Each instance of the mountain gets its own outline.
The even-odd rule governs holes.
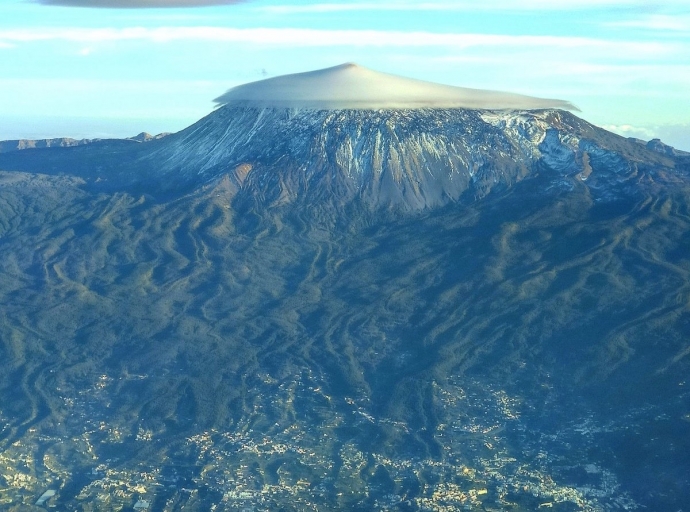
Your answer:
[[[39,510],[44,506],[78,510],[531,510],[682,509],[690,500],[690,395],[688,391],[690,312],[690,161],[687,154],[613,135],[575,116],[566,102],[519,97],[521,104],[505,107],[514,95],[414,83],[406,96],[406,80],[348,65],[239,86],[220,98],[219,108],[186,130],[141,144],[110,139],[77,146],[0,153],[0,502],[6,510]],[[426,96],[471,103],[418,104]],[[395,105],[380,103],[394,89]]]
[[[102,139],[84,139],[62,138],[53,138],[49,139],[21,139],[0,141],[0,153],[10,152],[29,149],[67,147],[80,146],[102,141]],[[137,141],[138,142],[147,142],[160,139],[168,135],[168,133],[163,133],[156,135],[152,135],[146,132],[142,132],[137,135],[123,140]]]
[[[38,140],[24,139],[0,141],[0,153],[28,149],[55,147],[68,147],[92,143],[92,139],[79,139],[81,140],[70,138],[54,138],[50,139],[40,139]]]
[[[133,187],[151,192],[188,190],[224,177],[234,199],[272,205],[298,201],[338,207],[360,201],[370,208],[421,210],[459,201],[463,196],[482,197],[495,187],[506,187],[532,174],[539,165],[562,175],[580,174],[594,184],[611,179],[619,182],[642,166],[673,174],[688,161],[646,147],[593,126],[566,111],[552,110],[501,111],[452,109],[319,110],[226,105],[183,131],[138,147],[125,140],[105,140],[90,144],[88,148],[69,148],[64,150],[3,155],[1,162],[5,169],[21,168],[48,174],[77,174],[95,188],[114,190]]]
[[[658,152],[664,154],[672,156],[686,156],[690,155],[690,153],[678,150],[668,145],[663,143],[660,139],[653,139],[646,143],[646,145],[648,148]]]

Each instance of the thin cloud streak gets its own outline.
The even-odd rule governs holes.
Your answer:
[[[690,15],[653,15],[640,19],[612,22],[605,24],[610,27],[633,28],[662,31],[685,32],[690,32]]]
[[[245,0],[38,0],[39,3],[49,6],[79,7],[86,8],[115,8],[119,9],[123,8],[127,9],[138,8],[173,8],[213,6],[235,4],[243,2]]]
[[[533,36],[520,36],[485,34],[467,34],[357,30],[330,30],[279,28],[258,28],[242,29],[206,26],[191,27],[163,27],[153,28],[135,27],[118,29],[110,28],[89,29],[85,28],[43,28],[0,30],[0,44],[24,43],[40,41],[58,40],[82,43],[91,43],[121,41],[147,41],[155,43],[163,43],[175,41],[203,41],[245,43],[260,45],[291,45],[297,47],[362,47],[366,46],[381,47],[447,47],[457,49],[466,49],[476,47],[493,47],[513,50],[518,47],[535,48],[586,49],[596,50],[600,56],[606,54],[618,57],[629,55],[638,58],[642,56],[657,57],[686,51],[685,45],[669,42],[612,41],[585,37]]]
[[[531,75],[548,77],[553,75],[575,77],[590,83],[599,83],[603,81],[610,84],[620,84],[652,78],[657,82],[670,81],[676,83],[686,83],[690,88],[690,64],[666,64],[654,62],[630,64],[612,63],[592,63],[585,60],[579,61],[570,60],[562,62],[549,60],[540,65],[534,65],[531,69]],[[447,56],[431,58],[431,61],[442,64],[482,63],[507,69],[513,65],[521,66],[526,59],[517,59],[513,55],[508,56],[496,56],[490,57],[482,56],[467,58],[460,56]]]
[[[654,137],[656,132],[657,131],[653,128],[633,126],[628,124],[618,125],[612,124],[608,124],[601,127],[607,130],[616,133],[622,136],[636,138],[644,140],[648,140]]]
[[[256,8],[261,11],[278,14],[328,13],[339,12],[378,11],[513,11],[578,11],[589,9],[620,7],[648,7],[648,0],[580,0],[576,2],[569,0],[525,0],[518,2],[511,0],[497,0],[493,2],[484,4],[465,0],[459,0],[452,2],[384,2],[376,3],[372,2],[352,3],[317,3],[309,5],[277,5],[260,7]],[[655,8],[665,8],[686,7],[686,0],[666,0],[655,4]]]

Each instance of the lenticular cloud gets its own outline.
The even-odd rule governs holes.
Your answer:
[[[343,109],[428,108],[522,109],[558,108],[577,111],[575,106],[564,100],[539,98],[503,92],[449,86],[377,72],[351,63],[310,72],[286,75],[241,85],[231,89],[215,100],[219,105],[239,104],[293,108]]]
[[[244,0],[39,0],[39,2],[46,5],[98,8],[164,8],[187,7],[197,7],[240,3]]]

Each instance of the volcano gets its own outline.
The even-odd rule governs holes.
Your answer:
[[[68,151],[10,153],[2,156],[5,168],[27,168],[41,173],[77,175],[102,189],[117,190],[126,187],[152,192],[188,190],[224,178],[236,203],[271,205],[305,202],[313,206],[337,208],[356,204],[370,209],[423,210],[470,198],[483,197],[495,187],[505,188],[545,167],[563,176],[580,175],[596,186],[599,180],[620,181],[638,166],[655,166],[665,174],[685,164],[683,154],[678,158],[635,140],[622,138],[592,125],[561,108],[575,109],[568,101],[541,99],[506,93],[447,86],[375,72],[350,63],[331,68],[264,80],[233,88],[216,100],[222,106],[182,132],[142,145],[126,141],[111,140]]]
[[[687,379],[690,361],[690,157],[655,140],[647,143],[614,135],[576,116],[569,102],[447,86],[392,76],[347,64],[329,69],[274,78],[237,87],[218,98],[219,108],[188,128],[155,140],[98,140],[71,147],[40,147],[0,153],[0,501],[9,510],[24,510],[38,502],[63,509],[250,510],[564,510],[677,510],[690,501],[690,397]]]

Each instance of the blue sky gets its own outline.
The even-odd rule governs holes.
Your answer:
[[[686,0],[649,1],[635,0],[536,0],[479,2],[467,0],[407,1],[323,1],[249,0],[236,4],[181,8],[93,8],[46,5],[67,1],[104,5],[119,0],[0,0],[0,139],[60,136],[85,137],[128,136],[141,132],[178,131],[213,110],[213,100],[234,85],[282,74],[322,68],[350,61],[381,71],[459,86],[501,90],[536,96],[565,99],[577,104],[583,118],[617,132],[646,139],[657,137],[679,148],[690,150],[690,3]]]

